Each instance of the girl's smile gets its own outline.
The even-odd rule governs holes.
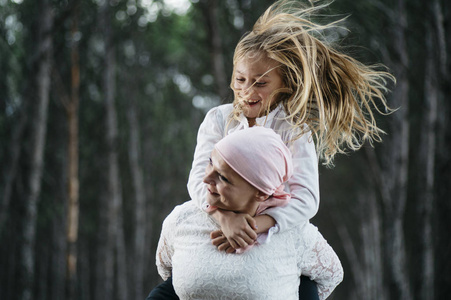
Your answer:
[[[258,55],[251,57],[245,57],[241,59],[236,63],[234,71],[233,86],[235,97],[239,101],[243,108],[243,113],[248,118],[249,123],[253,123],[255,119],[265,114],[266,110],[276,102],[277,96],[277,90],[283,88],[283,81],[278,69],[279,63],[262,55]]]

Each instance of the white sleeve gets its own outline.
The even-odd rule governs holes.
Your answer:
[[[294,169],[293,175],[288,182],[291,197],[291,201],[284,207],[277,207],[266,210],[264,213],[269,215],[275,219],[281,232],[304,223],[313,217],[318,212],[320,198],[319,191],[318,160],[314,143],[310,137],[310,131],[298,139],[293,142],[289,147],[292,152]],[[282,138],[286,141],[290,139],[292,135],[284,137],[282,133]]]
[[[172,257],[174,253],[173,241],[172,234],[176,231],[175,224],[176,224],[175,220],[174,211],[167,216],[163,223],[160,237],[157,248],[156,255],[156,264],[159,275],[161,276],[163,280],[167,280],[171,276],[172,272]]]
[[[216,143],[224,137],[224,122],[222,114],[219,108],[215,107],[209,111],[199,128],[197,139],[197,144],[195,150],[194,157],[187,185],[189,194],[191,198],[198,207],[201,208],[205,201],[206,193],[206,186],[203,182],[203,178],[205,174],[205,170],[208,164],[211,153]]]
[[[326,299],[343,279],[343,269],[340,261],[334,250],[332,248],[327,242],[315,226],[307,223],[306,228],[302,234],[303,244],[307,247],[303,249],[300,248],[298,259],[299,259],[301,274],[306,276],[317,283],[319,298],[322,299]]]

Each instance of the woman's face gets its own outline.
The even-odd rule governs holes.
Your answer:
[[[217,152],[215,149],[211,155],[210,162],[206,169],[206,173],[203,182],[207,184],[208,191],[207,198],[208,204],[215,206],[221,209],[235,211],[235,212],[246,213],[252,216],[254,215],[258,207],[258,201],[259,197],[262,193],[246,181],[227,164]]]
[[[277,94],[271,97],[271,95],[274,91],[283,87],[283,81],[278,68],[279,63],[263,55],[257,55],[253,57],[246,56],[236,62],[233,80],[233,85],[235,93],[235,97],[240,101],[243,106],[244,115],[249,119],[254,119],[263,116],[268,106],[274,104],[277,98]]]

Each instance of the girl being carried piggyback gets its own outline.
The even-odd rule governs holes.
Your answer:
[[[200,208],[211,212],[221,225],[221,231],[212,233],[213,243],[221,250],[231,252],[255,243],[258,233],[268,233],[268,237],[277,232],[296,226],[301,226],[316,214],[319,204],[318,158],[326,164],[331,164],[335,154],[344,152],[345,147],[356,151],[366,142],[380,141],[382,130],[377,127],[372,111],[377,108],[375,101],[379,101],[386,111],[390,111],[384,97],[387,80],[394,80],[393,76],[372,66],[367,66],[349,56],[334,49],[324,34],[337,28],[337,22],[321,25],[311,20],[313,16],[328,5],[299,7],[299,1],[278,1],[266,10],[249,33],[245,34],[237,44],[233,60],[234,64],[231,85],[234,95],[234,103],[218,106],[209,111],[199,129],[193,164],[188,183],[188,189],[191,197]],[[294,174],[288,182],[286,188],[292,199],[287,206],[267,209],[264,214],[256,217],[211,209],[205,201],[207,190],[202,180],[213,146],[226,135],[253,126],[262,126],[271,128],[279,134],[293,153]]]

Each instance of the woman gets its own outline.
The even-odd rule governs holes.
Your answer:
[[[316,282],[320,299],[325,299],[342,280],[343,272],[340,261],[335,253],[315,227],[309,223],[272,235],[270,242],[261,235],[250,250],[238,255],[233,255],[217,250],[210,240],[210,233],[220,229],[216,220],[198,208],[191,200],[176,207],[164,221],[156,256],[159,275],[165,280],[171,276],[176,293],[180,299],[298,299],[299,276],[306,275]],[[207,167],[204,182],[208,187],[207,201],[211,209],[218,209],[247,214],[253,218],[268,208],[286,205],[291,195],[283,190],[283,183],[290,178],[293,168],[291,154],[279,136],[273,130],[261,127],[253,127],[232,133],[216,144]]]

